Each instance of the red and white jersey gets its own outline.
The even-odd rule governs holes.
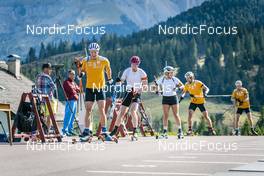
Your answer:
[[[127,90],[131,90],[132,88],[136,91],[142,88],[142,80],[146,80],[147,79],[147,75],[143,69],[139,68],[138,67],[137,71],[133,71],[131,67],[127,68],[123,73],[121,79],[122,81],[126,81],[127,85]]]

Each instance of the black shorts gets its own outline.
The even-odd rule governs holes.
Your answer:
[[[129,107],[131,104],[132,103],[134,102],[139,103],[141,99],[140,94],[133,95],[133,93],[131,92],[126,92],[123,98],[122,106],[123,105],[127,107]]]
[[[178,104],[178,100],[177,96],[163,96],[162,99],[162,104],[165,105],[173,105]]]
[[[201,112],[205,112],[206,110],[205,106],[203,105],[205,104],[198,104],[190,103],[189,108],[189,110],[191,110],[195,111],[197,107],[198,107]]]
[[[250,108],[238,108],[236,113],[241,115],[243,112],[248,113],[250,112]]]
[[[93,101],[94,103],[95,99],[97,101],[101,100],[105,100],[105,93],[103,89],[98,89],[86,88],[85,99],[85,101]]]

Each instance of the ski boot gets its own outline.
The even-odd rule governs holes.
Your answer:
[[[93,136],[92,132],[90,130],[89,132],[85,131],[82,133],[82,137],[80,137],[80,142],[86,142],[91,143]]]
[[[187,133],[187,136],[193,136],[193,132],[191,128],[190,127]]]
[[[132,134],[130,138],[131,138],[131,141],[137,141],[138,140],[138,136],[136,132],[135,134]]]
[[[177,134],[178,139],[183,139],[184,137],[183,133],[181,129],[178,130],[178,136]]]
[[[234,134],[236,136],[240,136],[240,130],[239,129],[235,129]]]
[[[254,136],[258,136],[258,133],[253,129],[255,128],[251,128],[251,134]]]
[[[111,136],[107,133],[103,133],[98,136],[98,140],[102,140],[103,142],[108,141],[109,141],[113,142],[118,143],[118,139],[116,137],[112,136]]]

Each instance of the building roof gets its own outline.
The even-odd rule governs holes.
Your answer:
[[[17,79],[5,69],[2,67],[0,67],[0,102],[3,103],[7,103],[11,104],[11,108],[14,113],[16,113],[18,108],[22,93],[25,92],[30,92],[33,84],[35,84],[33,82],[21,74],[21,79]],[[56,116],[56,120],[62,120],[63,118],[64,110],[64,106],[60,101],[58,107],[58,112]]]

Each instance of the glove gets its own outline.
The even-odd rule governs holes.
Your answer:
[[[244,102],[238,99],[235,100],[240,104],[238,105],[242,105],[243,103]]]
[[[108,82],[110,85],[113,84],[113,79],[109,79],[111,80],[108,80]]]
[[[204,97],[207,98],[209,96],[205,93],[204,92]]]
[[[179,102],[179,103],[185,98],[181,96]]]
[[[194,98],[194,95],[192,94],[190,94],[190,97]]]
[[[159,96],[163,95],[163,92],[158,91],[154,92]]]
[[[81,78],[85,75],[84,74],[82,71],[79,76],[79,78]]]
[[[238,99],[236,99],[234,100],[238,103],[235,104],[238,104],[240,107],[243,103],[244,102]]]
[[[121,82],[121,80],[118,76],[115,81],[116,82]]]

